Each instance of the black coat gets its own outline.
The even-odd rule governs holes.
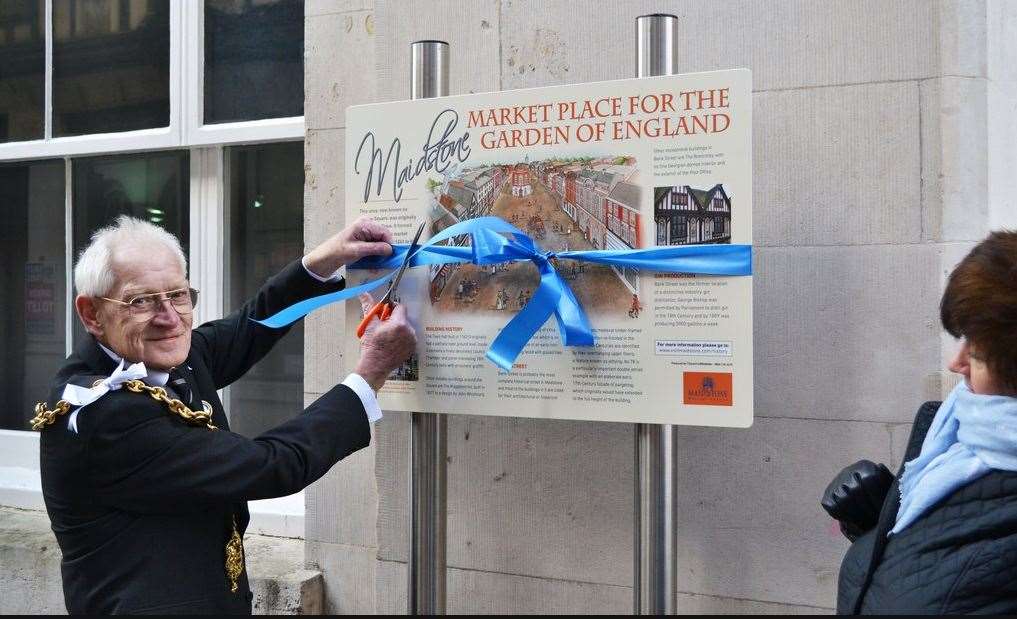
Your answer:
[[[888,539],[887,534],[894,524],[900,503],[898,482],[893,482],[883,506],[877,527],[857,539],[848,550],[841,567],[837,611],[843,614],[1017,614],[1017,472],[993,471],[956,490],[900,533]],[[905,462],[917,456],[940,403],[928,402],[919,409],[905,454]]]
[[[245,567],[236,593],[231,593],[225,570],[225,547],[236,519],[241,535],[250,520],[246,501],[294,494],[326,473],[337,461],[370,443],[370,428],[362,403],[352,390],[339,384],[308,407],[303,413],[251,440],[231,432],[216,390],[236,381],[286,333],[256,325],[250,317],[264,318],[299,300],[341,288],[341,284],[323,284],[311,278],[297,261],[272,278],[239,312],[195,328],[184,374],[192,393],[191,408],[199,411],[202,398],[212,404],[217,432],[187,424],[148,394],[119,389],[84,408],[77,419],[78,434],[68,430],[66,415],[41,431],[41,471],[44,499],[63,557],[61,566],[66,607],[70,613],[216,613],[251,613],[251,597]],[[109,376],[116,364],[90,337],[68,359],[56,377],[48,404],[55,404],[67,382],[89,386],[95,378]]]

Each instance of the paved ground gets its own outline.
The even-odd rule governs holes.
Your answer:
[[[439,311],[513,313],[520,309],[519,295],[533,294],[540,282],[536,267],[530,263],[514,263],[506,267],[495,269],[464,264],[450,277],[440,299],[434,304]],[[511,222],[534,238],[543,250],[562,250],[565,243],[570,250],[593,249],[564,211],[559,207],[557,197],[534,178],[532,182],[533,194],[525,197],[511,196],[507,182],[494,202],[491,213]],[[586,312],[591,315],[612,315],[626,317],[631,303],[631,294],[610,267],[560,260],[558,269],[563,275]],[[531,216],[539,216],[544,222],[544,239],[536,238],[536,228],[529,225]],[[497,310],[497,294],[504,289],[508,297],[508,302],[502,311]],[[465,290],[475,289],[471,294],[457,295],[460,281],[466,282]]]

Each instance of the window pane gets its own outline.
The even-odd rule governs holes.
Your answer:
[[[303,144],[299,142],[229,149],[229,209],[228,302],[229,310],[238,308],[258,290],[268,278],[303,254]],[[299,322],[287,336],[240,380],[231,386],[228,398],[232,430],[248,436],[254,436],[292,416],[303,407],[303,326]]]
[[[96,230],[111,223],[118,215],[125,214],[156,223],[178,237],[186,255],[188,251],[189,231],[189,157],[187,151],[154,153],[139,155],[99,157],[74,160],[72,195],[74,256],[78,257]],[[79,321],[75,320],[73,336],[76,343],[86,334]]]
[[[64,136],[125,131],[169,126],[169,2],[165,0],[53,0],[54,45],[53,50],[53,136]]]
[[[43,30],[45,0],[4,0],[0,5],[0,142],[40,139],[44,137],[45,40]]]
[[[0,343],[0,384],[4,385],[4,401],[0,409],[0,429],[28,430],[34,404],[47,398],[51,381],[66,356],[65,332],[66,288],[65,280],[64,165],[62,161],[0,166],[0,251]]]
[[[304,89],[303,85],[304,9],[301,0],[205,0],[205,39],[204,120],[205,124],[298,116],[303,116]]]

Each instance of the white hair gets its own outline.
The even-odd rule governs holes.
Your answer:
[[[109,294],[116,283],[115,275],[112,269],[116,250],[128,245],[150,247],[160,243],[173,253],[183,273],[187,272],[186,260],[177,237],[152,223],[125,215],[121,215],[109,226],[99,229],[92,235],[90,244],[81,252],[74,269],[74,286],[79,295],[97,297]]]

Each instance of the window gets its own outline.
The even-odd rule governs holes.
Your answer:
[[[208,124],[282,117],[302,116],[304,99],[303,76],[304,11],[302,0],[206,0],[204,14],[204,123]]]
[[[26,164],[0,165],[0,241],[4,250],[0,255],[0,294],[3,310],[0,314],[0,340],[4,343],[0,363],[0,384],[4,385],[4,405],[0,407],[0,429],[27,430],[34,403],[47,397],[50,382],[66,355],[65,319],[67,294],[65,234],[64,161],[44,161]]]
[[[671,232],[669,244],[685,244],[688,240],[688,218],[685,216],[679,216],[671,220]]]
[[[43,16],[40,11],[40,3],[36,0],[6,0],[0,4],[0,142],[42,139],[44,134],[45,62],[45,38],[43,34]]]
[[[189,164],[187,151],[174,151],[141,155],[109,156],[74,160],[73,167],[72,196],[73,212],[73,257],[77,257],[90,241],[91,236],[96,230],[109,224],[121,214],[147,220],[161,226],[178,237],[186,256],[189,245]],[[76,315],[72,322],[73,340],[76,345],[86,334]]]
[[[299,0],[3,0],[0,4],[0,160],[30,159],[222,144],[301,139],[303,135],[303,3]]]
[[[233,304],[233,295],[255,290],[269,269],[299,256],[302,250],[303,158],[303,3],[298,0],[0,0],[0,237],[6,242],[0,268],[0,337],[4,338],[0,378],[13,394],[0,410],[0,428],[22,431],[0,433],[0,469],[11,465],[7,440],[37,445],[35,434],[25,431],[32,404],[46,394],[48,383],[75,341],[84,333],[71,307],[70,262],[94,230],[123,212],[151,220],[178,235],[191,260],[190,281],[203,292],[194,320],[214,319]],[[302,407],[302,340],[298,332],[287,336],[265,366],[266,375],[255,374],[223,393],[226,406],[243,401],[250,414],[238,424],[249,435]],[[259,522],[264,502],[252,503],[252,531],[301,537],[293,517],[303,511],[299,494],[282,509],[291,517]],[[277,217],[234,212],[242,203],[251,208],[258,194]],[[277,417],[260,419],[258,406]],[[39,508],[39,500],[21,506]]]
[[[303,143],[284,143],[246,147],[234,147],[227,151],[229,198],[228,312],[237,308],[258,291],[264,281],[303,254]],[[232,430],[248,436],[254,436],[280,423],[302,408],[303,390],[303,325],[299,322],[273,349],[270,353],[229,389],[228,403]]]
[[[162,0],[53,0],[53,136],[72,136],[168,127],[170,123],[170,4]]]

